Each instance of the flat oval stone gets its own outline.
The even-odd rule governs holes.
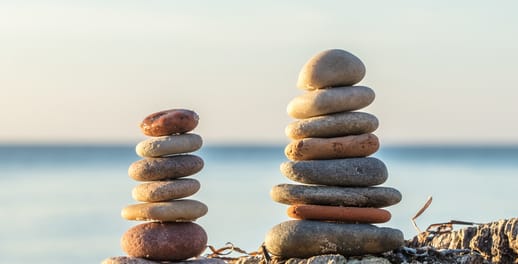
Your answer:
[[[359,58],[352,54],[344,50],[336,49],[322,51],[309,59],[303,67],[300,72],[298,77],[297,86],[302,89],[311,90],[339,86],[351,86],[361,81],[365,75],[366,71],[365,66]]]
[[[404,239],[403,234],[400,230],[383,227],[378,227],[368,224],[349,224],[302,220],[287,221],[273,227],[266,236],[265,241],[265,246],[269,253],[284,258],[305,258],[317,255],[328,254],[340,254],[346,256],[359,256],[367,254],[378,254],[398,248],[404,244]]]
[[[104,260],[101,264],[163,264],[163,261],[154,261],[142,258],[131,257],[125,256],[120,256],[116,257],[111,257]],[[189,259],[184,261],[175,261],[174,264],[226,264],[225,260],[214,258],[197,258],[193,259]]]
[[[288,159],[293,160],[316,160],[335,159],[359,157],[363,157],[368,156],[376,152],[379,148],[379,139],[373,134],[362,134],[342,137],[326,138],[308,138],[295,140],[288,144],[285,149],[285,154]]]
[[[321,138],[338,137],[343,136],[364,134],[374,132],[378,127],[379,121],[374,115],[362,112],[342,112],[338,113],[294,121],[286,127],[285,132],[287,136],[293,139],[299,139],[311,137]]]
[[[378,185],[384,183],[388,177],[388,172],[384,163],[378,159],[371,156],[366,158],[352,158],[342,159],[322,160],[290,161],[282,163],[280,167],[281,173],[291,180],[302,183],[335,186],[358,187],[364,187]]]
[[[209,211],[206,205],[198,201],[185,199],[186,200],[175,200],[167,202],[143,203],[130,205],[122,209],[121,216],[125,219],[129,220],[148,221],[161,221],[165,222],[186,221],[194,221],[198,218],[203,216]]]
[[[287,210],[287,214],[290,218],[325,221],[333,221],[355,223],[383,223],[387,222],[391,219],[391,215],[389,211],[382,209],[374,208],[349,207],[314,205],[308,205],[301,204],[290,206]]]
[[[364,86],[348,86],[344,87],[339,87],[306,92],[290,101],[287,107],[287,111],[290,116],[294,118],[301,119],[324,115],[341,112],[352,111],[363,108],[371,104],[375,98],[375,93],[371,88]]]
[[[148,158],[137,161],[131,164],[128,170],[128,173],[131,178],[138,181],[152,181],[174,179],[189,176],[201,171],[204,165],[203,159],[194,155],[187,154],[185,155],[177,155],[161,158]]]
[[[277,202],[290,205],[299,204],[327,205],[334,206],[357,207],[373,207],[378,208],[390,206],[399,203],[402,198],[401,193],[396,189],[388,187],[348,187],[326,186],[309,185],[287,184],[280,184],[273,187],[270,193],[271,198]]]
[[[177,154],[182,154],[192,152],[197,150],[201,148],[202,144],[202,139],[199,135],[191,133],[186,133],[188,134],[175,135],[150,138],[146,140],[140,142],[136,147],[136,152],[139,156],[144,157],[159,157]]]
[[[154,113],[148,116],[141,122],[140,127],[142,131],[145,135],[156,137],[159,136],[163,136],[175,134],[182,134],[193,130],[197,126],[199,119],[198,114],[191,110],[183,109],[171,109]]]
[[[200,189],[200,184],[198,180],[192,179],[177,179],[179,180],[161,181],[143,183],[136,186],[132,191],[132,196],[135,200],[143,202],[158,202],[171,200],[176,199],[184,198],[190,196],[194,194]]]
[[[207,234],[201,226],[191,222],[169,223],[150,222],[135,226],[124,233],[121,240],[122,249],[131,257],[144,258],[152,260],[165,261],[175,261],[184,260],[199,255],[205,250],[207,243]]]

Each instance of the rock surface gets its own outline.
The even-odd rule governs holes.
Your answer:
[[[199,120],[199,116],[193,111],[185,109],[172,109],[170,110],[166,110],[154,113],[148,116],[141,122],[140,127],[143,133],[143,134],[154,137],[170,135],[175,134],[182,134],[190,131],[194,129],[197,125]]]
[[[186,134],[165,136],[150,138],[141,142],[137,144],[136,148],[136,152],[138,156],[145,157],[160,157],[172,155],[177,154],[189,153],[197,150],[201,148],[202,144],[202,139],[199,135],[191,133]]]
[[[202,170],[204,163],[203,159],[195,155],[185,154],[187,155],[178,155],[162,158],[148,158],[137,161],[131,164],[128,170],[128,173],[131,178],[138,181],[151,181],[175,179],[192,175]]]
[[[314,56],[304,65],[299,74],[297,84],[298,87],[304,89],[311,90],[337,86],[348,86],[353,85],[361,81],[365,75],[366,71],[365,66],[359,58],[352,54],[346,51],[338,49],[331,49],[319,53]]]
[[[302,119],[329,114],[357,110],[363,108],[371,104],[375,98],[375,93],[371,88],[363,86],[346,86],[320,90],[310,91],[292,99],[287,106],[287,112],[292,118]]]
[[[287,215],[292,218],[299,219],[342,222],[353,223],[384,223],[390,221],[391,215],[389,211],[383,209],[373,208],[349,207],[334,206],[308,205],[300,204],[290,206],[287,210]]]
[[[207,242],[207,236],[203,228],[196,224],[191,222],[171,223],[165,223],[151,222],[138,225],[131,228],[124,234],[121,240],[121,244],[122,248],[129,256],[133,257],[144,258],[152,260],[166,260],[173,261],[184,260],[199,255],[205,250]]]
[[[131,257],[123,256],[113,257],[104,260],[101,264],[161,264],[165,262],[159,261],[154,261],[142,258]],[[195,259],[190,259],[182,261],[175,261],[174,264],[223,264],[227,263],[224,260],[215,258],[197,258]],[[166,263],[174,263],[169,261]]]
[[[345,187],[325,186],[309,185],[287,184],[280,184],[273,187],[270,193],[272,199],[277,202],[290,205],[299,204],[329,205],[334,206],[357,207],[373,207],[377,208],[384,207],[396,204],[400,202],[402,197],[400,192],[394,188],[386,187]]]
[[[286,258],[304,258],[324,254],[340,254],[346,256],[354,256],[368,254],[375,254],[385,252],[399,247],[403,245],[404,241],[402,232],[398,230],[389,228],[380,228],[372,225],[364,224],[345,224],[303,220],[292,220],[280,224],[273,227],[266,236],[265,241],[265,245],[269,253]]]
[[[460,230],[436,234],[428,232],[424,232],[415,237],[407,246],[416,247],[429,246],[442,249],[469,249],[479,252],[485,259],[494,263],[515,263],[518,259],[518,218],[498,221],[473,227],[468,227]]]
[[[149,182],[140,184],[135,187],[132,191],[132,196],[135,200],[143,202],[159,202],[188,197],[194,194],[199,190],[201,186],[198,180],[192,179],[176,179],[178,180],[163,181]]]
[[[280,169],[281,173],[291,180],[302,183],[337,186],[364,187],[377,185],[385,182],[388,177],[388,172],[384,163],[378,159],[371,156],[366,158],[350,158],[344,159],[322,160],[294,161],[285,162],[281,164]]]
[[[295,121],[288,125],[285,130],[287,136],[293,139],[299,139],[311,137],[324,138],[364,134],[374,132],[378,127],[379,123],[377,118],[373,115],[362,112],[342,112],[333,114],[309,118]]]
[[[285,149],[285,156],[291,160],[316,160],[337,159],[357,157],[366,157],[376,152],[379,148],[379,139],[373,134],[362,134],[342,137],[326,138],[308,138],[295,140],[288,144]]]
[[[146,221],[153,220],[166,222],[185,221],[193,221],[205,215],[209,208],[201,202],[194,200],[183,199],[185,200],[175,200],[167,202],[143,203],[130,205],[122,209],[121,216],[125,219],[129,220]]]

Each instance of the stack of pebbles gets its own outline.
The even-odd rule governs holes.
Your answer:
[[[346,51],[334,49],[322,52],[310,59],[301,70],[298,81],[299,88],[306,89],[305,93],[293,99],[288,106],[288,114],[298,120],[287,126],[286,133],[293,141],[285,148],[285,154],[291,161],[281,164],[281,171],[286,177],[301,184],[281,184],[273,187],[271,194],[272,199],[277,202],[290,205],[287,213],[289,217],[298,219],[284,222],[272,228],[266,237],[265,244],[269,252],[282,258],[302,258],[324,254],[340,254],[346,256],[355,256],[380,253],[400,247],[404,242],[402,232],[396,229],[374,226],[373,223],[382,223],[390,220],[392,214],[381,208],[396,204],[401,200],[401,193],[395,189],[387,187],[372,187],[385,182],[388,176],[387,169],[383,162],[373,157],[366,157],[378,151],[379,145],[378,139],[372,132],[378,128],[378,121],[375,116],[362,112],[353,112],[369,105],[373,102],[375,95],[372,89],[364,86],[353,86],[365,76],[365,67],[360,59]]]
[[[145,182],[136,186],[132,192],[133,198],[141,203],[130,205],[122,209],[122,217],[128,220],[149,221],[133,227],[124,234],[121,240],[122,249],[131,257],[119,257],[119,262],[114,259],[110,263],[139,263],[145,259],[155,261],[176,261],[185,260],[199,255],[205,250],[207,243],[207,235],[203,228],[192,222],[208,213],[207,205],[195,200],[183,199],[196,193],[200,188],[200,184],[197,180],[184,177],[193,175],[203,169],[204,161],[199,157],[188,153],[198,150],[202,145],[202,139],[198,134],[188,133],[197,126],[199,117],[195,112],[183,109],[173,109],[154,113],[145,118],[140,125],[143,133],[152,137],[139,143],[136,148],[137,154],[145,159],[134,162],[128,170],[130,177],[135,180]]]

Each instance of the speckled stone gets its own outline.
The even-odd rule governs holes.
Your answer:
[[[387,222],[391,219],[391,215],[389,211],[383,209],[375,208],[353,207],[331,206],[298,204],[290,206],[287,210],[287,215],[292,218],[298,219],[302,219],[324,221],[346,222],[351,223],[383,223]]]
[[[208,210],[207,206],[199,201],[185,199],[183,200],[175,200],[167,202],[146,203],[142,203],[130,205],[122,209],[121,216],[127,220],[150,221],[161,221],[165,222],[186,221],[194,221],[198,218],[204,216]]]
[[[202,144],[202,139],[199,135],[191,133],[177,135],[165,136],[150,138],[141,142],[137,144],[136,148],[136,152],[138,156],[145,157],[160,157],[178,154],[188,153],[193,152],[201,148]]]
[[[384,163],[378,159],[371,156],[366,158],[351,158],[343,159],[321,160],[293,161],[285,162],[281,164],[280,169],[281,173],[291,180],[302,183],[309,184],[327,185],[334,186],[359,187],[364,187],[378,185],[384,183],[388,177],[388,172]]]
[[[178,180],[163,181],[149,182],[140,184],[135,187],[132,191],[132,196],[135,200],[143,202],[159,202],[188,197],[196,193],[200,188],[200,184],[198,180],[192,179],[176,179]]]
[[[286,157],[291,160],[317,160],[336,159],[360,157],[366,157],[376,152],[379,148],[379,139],[373,134],[362,134],[342,137],[326,138],[306,138],[293,141],[286,146],[285,151]]]
[[[336,49],[331,49],[320,52],[308,60],[301,70],[298,77],[297,86],[302,89],[311,90],[337,86],[348,86],[353,85],[361,81],[365,75],[366,71],[365,66],[359,58],[352,54],[344,50]]]
[[[207,243],[207,235],[203,228],[196,224],[191,222],[169,223],[150,222],[135,226],[127,231],[123,236],[121,240],[122,249],[131,257],[144,258],[159,261],[176,261],[185,260],[196,256],[200,254],[205,250]]]
[[[322,138],[338,137],[343,136],[364,134],[374,132],[378,127],[379,121],[374,115],[362,112],[342,112],[338,113],[294,121],[286,127],[285,132],[287,136],[293,139],[299,139],[311,137]]]
[[[368,254],[378,254],[398,248],[404,244],[404,240],[403,233],[396,229],[375,226],[367,224],[349,224],[302,220],[292,220],[280,224],[273,227],[266,236],[265,241],[265,245],[269,253],[284,258],[305,258],[317,255],[328,254],[340,254],[346,256],[358,256]]]
[[[195,155],[186,154],[184,155],[177,155],[161,158],[148,158],[137,161],[131,164],[128,170],[128,173],[131,178],[138,181],[151,181],[175,179],[192,175],[200,171],[204,165],[203,159]]]
[[[192,130],[198,125],[199,117],[194,111],[185,109],[171,109],[154,113],[149,115],[141,122],[140,127],[143,133],[146,135],[155,137],[176,134],[182,134],[188,132]]]
[[[320,90],[309,91],[291,100],[287,107],[287,111],[290,116],[294,118],[301,119],[330,114],[334,113],[358,110],[371,104],[375,98],[375,93],[371,88],[363,86],[346,86]]]
[[[327,205],[334,206],[357,207],[372,207],[379,208],[393,205],[399,203],[402,198],[401,193],[396,189],[388,187],[347,187],[325,186],[309,185],[287,184],[280,184],[273,187],[270,193],[271,198],[277,202],[290,205],[299,204]]]

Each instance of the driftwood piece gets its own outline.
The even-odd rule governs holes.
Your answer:
[[[438,249],[469,249],[479,253],[485,259],[493,263],[518,263],[518,218],[511,218],[513,219],[502,220],[449,232],[423,232],[418,235],[408,242],[407,246],[413,248],[418,248],[427,246]]]

